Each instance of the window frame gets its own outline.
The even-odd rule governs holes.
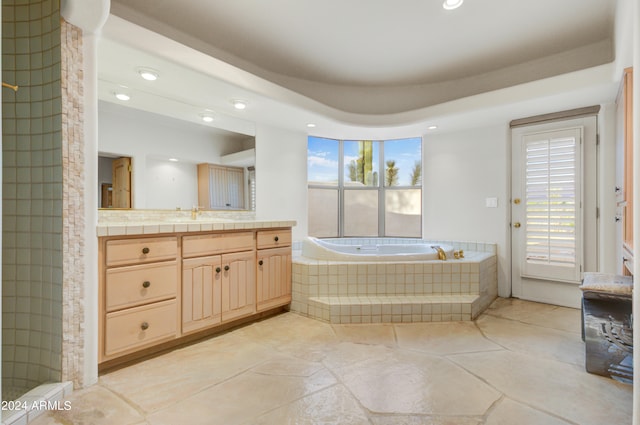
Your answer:
[[[347,142],[356,142],[365,140],[343,139],[335,139],[317,136],[311,136],[319,139],[332,140],[338,142],[338,180],[337,185],[333,186],[326,184],[313,184],[308,181],[308,189],[333,190],[337,190],[338,194],[337,198],[338,202],[337,233],[336,237],[340,238],[351,237],[374,237],[421,238],[423,229],[423,193],[422,174],[420,179],[420,183],[416,185],[386,186],[385,162],[385,151],[384,146],[387,141],[394,142],[405,140],[420,139],[420,163],[422,166],[422,156],[424,140],[421,136],[394,139],[376,140],[370,140],[376,143],[378,150],[378,164],[377,169],[379,178],[377,186],[346,187],[345,183],[346,169],[344,144]],[[408,236],[386,235],[386,215],[387,211],[386,196],[386,191],[399,191],[408,189],[416,189],[420,190],[420,214],[419,235],[415,236]],[[345,193],[348,191],[376,191],[378,203],[377,214],[377,236],[359,235],[345,235]]]

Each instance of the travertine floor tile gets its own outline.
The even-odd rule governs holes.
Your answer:
[[[245,425],[261,425],[290,424],[303,425],[320,424],[335,425],[343,424],[354,425],[366,425],[370,423],[365,413],[356,401],[342,385],[336,385],[293,402],[268,413],[254,420],[248,421]]]
[[[454,425],[482,425],[483,423],[482,418],[466,417],[454,416],[456,417],[437,417],[429,415],[412,415],[408,416],[402,415],[377,415],[375,414],[371,416],[372,425]]]
[[[30,424],[35,425],[73,424],[78,425],[136,425],[144,423],[144,417],[129,404],[115,395],[110,391],[99,385],[95,385],[73,393],[67,398],[71,405],[71,409],[50,411],[40,416]]]
[[[201,425],[220,424],[229,425],[250,423],[258,417],[266,413],[328,387],[335,385],[337,381],[325,368],[308,377],[272,376],[248,372],[235,377],[161,410],[149,415],[147,419],[151,425],[173,425],[178,424]]]
[[[581,315],[579,309],[575,309],[539,303],[530,302],[511,298],[507,299],[503,298],[497,298],[485,312],[486,314],[535,325],[579,333],[581,332]]]
[[[269,358],[273,350],[262,345],[249,342],[236,345],[234,351],[228,350],[226,344],[221,344],[220,350],[216,346],[216,341],[210,341],[183,348],[138,364],[103,375],[100,379],[101,383],[131,401],[131,403],[148,413],[158,410],[249,369]]]
[[[544,357],[578,365],[584,368],[585,360],[585,345],[579,336],[572,332],[533,325],[486,315],[477,319],[477,324],[487,338],[510,350]]]
[[[372,358],[334,371],[344,384],[364,407],[373,412],[409,414],[463,415],[482,415],[500,397],[500,393],[449,361],[441,358],[420,353],[397,350],[384,358]]]
[[[260,374],[278,376],[288,376],[309,377],[315,374],[324,368],[323,364],[316,362],[311,362],[304,360],[285,356],[274,353],[274,356],[255,367],[251,369],[252,372]]]
[[[345,341],[363,344],[372,344],[391,346],[391,347],[396,345],[394,330],[393,324],[361,324],[359,325],[333,325],[333,328],[336,334],[341,341]]]
[[[373,346],[348,342],[344,342],[334,346],[331,351],[327,353],[322,363],[332,370],[336,370],[342,368],[346,368],[357,363],[374,359],[384,360],[388,358],[393,354],[393,350],[389,347],[377,345]]]
[[[502,347],[490,341],[484,337],[474,322],[445,322],[441,323],[400,324],[395,326],[399,347],[404,348],[422,351],[429,353],[441,355],[470,352],[498,350],[502,349]]]
[[[235,425],[328,424],[417,425],[555,425],[626,424],[632,421],[632,387],[609,379],[589,374],[584,369],[584,345],[580,338],[579,310],[515,300],[498,299],[477,322],[376,325],[331,325],[289,313],[270,318],[101,376],[100,384],[71,394],[72,410],[48,412],[36,419],[34,425],[183,425],[214,424]]]
[[[311,361],[321,361],[331,349],[339,340],[330,326],[326,323],[300,316],[293,313],[285,313],[240,329],[234,332],[255,342],[266,345],[282,353]]]
[[[631,423],[632,387],[609,379],[586,373],[582,367],[525,354],[508,351],[452,355],[448,357],[464,368],[487,382],[494,388],[513,399],[582,425],[621,424]]]
[[[485,425],[569,425],[569,423],[563,420],[525,405],[506,398],[499,402],[495,408],[488,417]]]

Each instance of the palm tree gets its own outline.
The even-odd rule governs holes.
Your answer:
[[[422,169],[420,161],[416,161],[413,168],[411,175],[411,186],[415,186],[419,185],[421,178],[421,173]]]

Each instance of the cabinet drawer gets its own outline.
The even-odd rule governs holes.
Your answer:
[[[148,238],[117,240],[111,240],[106,242],[106,266],[116,266],[139,263],[146,263],[155,261],[170,260],[177,258],[177,237],[164,237],[162,238]]]
[[[290,246],[292,238],[291,235],[291,230],[287,229],[282,229],[278,230],[263,230],[257,232],[257,248],[259,249],[280,247],[281,246]]]
[[[107,312],[170,298],[176,297],[178,284],[178,271],[176,261],[130,266],[108,269],[106,273],[106,308]]]
[[[183,236],[183,257],[189,257],[204,256],[227,252],[234,252],[252,250],[255,248],[255,238],[253,232],[240,232],[236,233],[213,234],[194,236]]]
[[[175,339],[177,328],[177,315],[176,300],[174,299],[106,314],[105,345],[105,355],[108,356],[139,348],[166,340]]]

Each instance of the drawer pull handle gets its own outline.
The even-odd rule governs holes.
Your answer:
[[[151,284],[150,281],[144,281],[142,285],[144,289],[145,288],[149,288]]]
[[[261,266],[263,265],[263,260],[259,260],[258,264]]]
[[[279,241],[279,237],[277,236],[275,236],[274,239],[275,242],[278,242]]]
[[[147,322],[143,322],[141,325],[141,328],[143,331],[148,329],[149,328],[149,324]]]
[[[230,269],[229,265],[225,265],[224,270],[227,271]]]
[[[148,254],[150,251],[151,250],[147,247],[145,247],[142,249],[142,253],[144,254]]]
[[[220,273],[221,272],[221,268],[220,267],[216,267],[215,271],[217,272],[215,273]]]

